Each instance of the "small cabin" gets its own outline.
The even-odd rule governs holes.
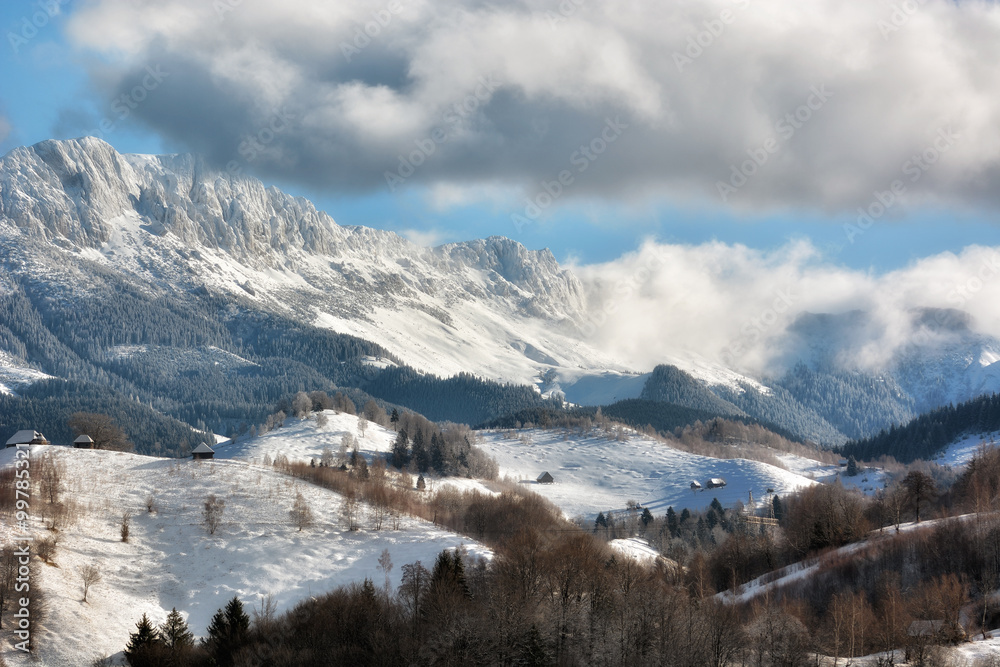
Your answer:
[[[205,443],[203,442],[192,451],[192,458],[195,460],[213,459],[215,451]]]
[[[90,436],[85,434],[81,434],[74,440],[73,445],[74,448],[89,449],[95,449],[95,444],[93,440]]]
[[[702,485],[697,481],[696,480],[692,480],[690,484],[690,489],[693,491],[697,491],[702,489]]]
[[[554,479],[552,475],[547,472],[542,472],[537,478],[537,483],[544,484],[550,484],[554,483]]]
[[[13,447],[19,445],[46,445],[50,444],[41,433],[33,430],[20,430],[11,437],[6,443],[6,447]]]
[[[722,488],[726,486],[726,481],[722,478],[710,478],[706,483],[706,487],[709,489]]]

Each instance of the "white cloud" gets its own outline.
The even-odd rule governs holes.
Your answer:
[[[1000,7],[991,2],[928,0],[909,14],[893,12],[898,3],[846,3],[835,0],[771,3],[722,0],[665,3],[524,1],[499,5],[478,0],[338,3],[261,0],[211,4],[198,0],[95,0],[73,14],[69,31],[77,46],[102,53],[116,65],[95,70],[94,83],[109,82],[102,95],[131,88],[147,63],[163,65],[173,75],[133,112],[152,127],[225,165],[249,137],[264,134],[271,144],[248,165],[255,170],[341,190],[386,188],[386,171],[400,174],[401,185],[459,183],[474,187],[515,187],[530,195],[568,169],[574,178],[562,196],[647,197],[721,201],[717,184],[741,169],[755,173],[727,197],[727,206],[758,208],[798,206],[853,211],[899,180],[906,203],[929,201],[996,205],[1000,186],[1000,24]],[[628,127],[613,145],[599,141],[606,119],[619,117]],[[265,130],[279,108],[295,117],[290,126],[270,137]],[[933,149],[939,131],[950,131],[958,137],[943,151]],[[596,160],[581,160],[579,151],[593,146]],[[926,170],[913,161],[926,151]]]
[[[444,240],[444,236],[439,230],[429,230],[407,229],[398,231],[398,233],[420,247],[433,247],[441,244]]]
[[[591,316],[587,334],[603,347],[639,368],[649,368],[678,351],[691,351],[706,358],[752,371],[774,370],[803,351],[788,347],[793,343],[786,330],[802,313],[844,313],[858,309],[871,314],[871,324],[846,334],[854,337],[851,357],[835,360],[846,366],[863,367],[883,362],[902,345],[913,340],[913,308],[959,309],[972,315],[976,331],[1000,337],[1000,248],[972,246],[958,254],[946,253],[930,257],[899,270],[879,275],[829,264],[812,245],[799,242],[769,253],[717,242],[693,247],[647,242],[637,251],[605,264],[574,267],[588,289]]]

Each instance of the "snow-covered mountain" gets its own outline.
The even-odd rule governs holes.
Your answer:
[[[562,394],[573,403],[598,404],[646,395],[651,368],[641,368],[615,357],[585,336],[593,305],[588,287],[547,250],[533,251],[500,236],[424,249],[390,231],[340,225],[310,202],[246,176],[219,171],[190,155],[122,155],[100,139],[49,141],[11,151],[0,162],[0,301],[0,347],[0,393],[51,376],[103,382],[189,421],[190,415],[176,406],[178,391],[165,398],[148,374],[159,368],[161,377],[199,371],[173,363],[186,353],[236,375],[251,369],[272,378],[279,372],[276,360],[286,358],[289,347],[300,351],[294,362],[312,365],[300,339],[243,356],[248,326],[234,321],[239,317],[280,317],[282,322],[350,335],[378,344],[372,366],[399,363],[444,377],[465,373]],[[904,338],[887,358],[872,358],[888,331],[871,313],[802,314],[786,331],[774,366],[757,377],[667,345],[661,362],[675,366],[734,407],[727,414],[747,414],[826,444],[874,432],[937,405],[1000,390],[1000,341],[977,333],[962,311],[923,310],[911,312],[911,321],[893,334]],[[73,304],[93,310],[127,292],[131,301],[106,317],[81,322]],[[101,343],[93,335],[103,322],[122,329],[122,335],[101,331]],[[136,301],[157,306],[155,316],[136,312]]]

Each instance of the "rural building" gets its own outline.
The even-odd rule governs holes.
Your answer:
[[[692,491],[697,491],[702,489],[702,486],[698,481],[694,480],[690,482],[690,487]]]
[[[203,442],[191,452],[194,460],[212,459],[214,456],[214,450],[205,443]]]
[[[73,444],[73,448],[94,449],[95,448],[95,444],[92,438],[89,435],[83,434],[79,436],[74,440]]]
[[[537,479],[537,483],[546,484],[551,484],[555,481],[551,474],[547,472],[544,472],[539,475]]]
[[[6,443],[6,447],[11,447],[19,445],[45,445],[50,444],[41,433],[33,430],[20,430],[11,437]]]
[[[706,487],[709,489],[721,488],[726,486],[726,481],[722,478],[710,478],[706,483]]]

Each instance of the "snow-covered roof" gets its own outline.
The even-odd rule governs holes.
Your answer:
[[[718,486],[727,484],[725,480],[721,478],[712,478],[707,482],[711,485]]]
[[[77,437],[74,441],[74,443],[94,443],[93,439],[89,435],[83,434]]]
[[[45,440],[44,436],[38,432],[33,430],[20,430],[11,437],[6,443],[7,446],[22,444],[28,444],[37,440]]]
[[[694,480],[690,481],[690,486],[695,488],[699,488],[702,486],[698,481]]]
[[[203,442],[197,446],[193,451],[192,449],[192,454],[199,454],[214,453],[214,450],[205,443]]]

